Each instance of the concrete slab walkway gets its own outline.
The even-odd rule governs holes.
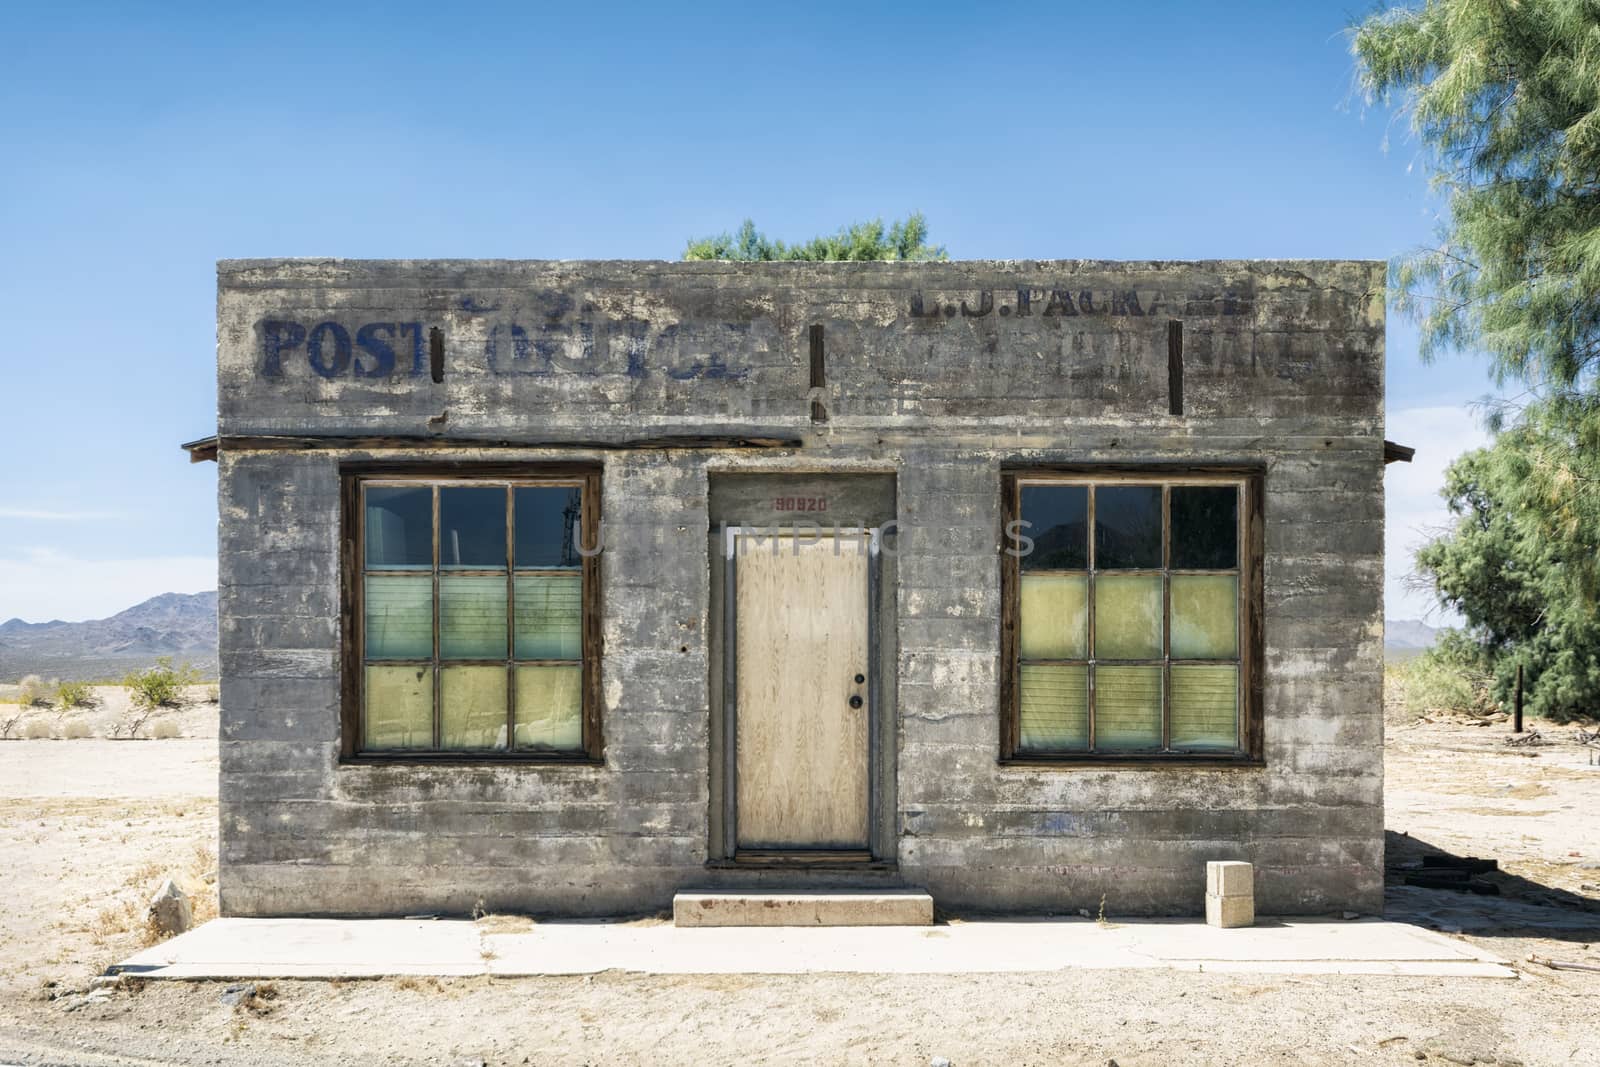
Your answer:
[[[1517,973],[1505,961],[1466,944],[1415,926],[1379,920],[1264,919],[1252,928],[1222,930],[1195,920],[1130,920],[1103,924],[1081,919],[958,922],[933,927],[679,928],[666,923],[540,922],[514,932],[496,932],[496,925],[457,920],[227,919],[219,919],[136,955],[115,968],[125,974],[158,979],[320,978],[493,975],[502,977],[582,974],[616,970],[657,974],[931,973],[1042,972],[1066,969],[1162,968],[1231,973],[1326,974],[1514,978]]]

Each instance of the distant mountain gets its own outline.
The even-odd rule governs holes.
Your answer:
[[[209,677],[217,672],[217,592],[193,594],[164,593],[105,619],[74,623],[59,620],[35,624],[14,618],[0,625],[0,679],[14,680],[29,674],[76,680],[113,678],[165,656],[197,666]]]
[[[1403,620],[1385,619],[1385,648],[1387,652],[1418,653],[1434,646],[1437,639],[1438,630],[1423,623],[1419,620]]]

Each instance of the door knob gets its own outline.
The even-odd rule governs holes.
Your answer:
[[[863,703],[861,696],[857,695],[852,695],[849,699],[849,706],[853,709],[859,709]]]

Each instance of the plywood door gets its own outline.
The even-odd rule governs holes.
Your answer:
[[[737,765],[736,824],[739,848],[858,849],[867,847],[869,818],[869,692],[864,680],[868,673],[868,552],[852,540],[809,542],[789,537],[770,540],[737,543],[735,620]]]

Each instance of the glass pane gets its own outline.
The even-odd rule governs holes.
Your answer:
[[[1087,575],[1025,575],[1021,578],[1019,651],[1022,659],[1087,659]]]
[[[1095,490],[1095,569],[1158,569],[1162,567],[1162,519],[1161,488],[1157,486],[1097,486]]]
[[[580,659],[582,654],[581,625],[581,574],[565,575],[520,575],[515,578],[515,654],[517,659]]]
[[[432,568],[432,489],[427,487],[411,488],[370,486],[365,489],[365,566],[369,568]]]
[[[507,659],[507,629],[506,578],[498,576],[462,576],[442,575],[440,581],[440,659]]]
[[[1216,750],[1234,750],[1238,748],[1237,725],[1237,696],[1238,668],[1233,665],[1174,665],[1171,669],[1171,709],[1170,742],[1173,748]]]
[[[440,568],[502,569],[506,567],[506,489],[502,487],[445,487],[440,489]]]
[[[1095,658],[1100,659],[1162,658],[1162,578],[1158,575],[1116,575],[1100,574],[1095,580]]]
[[[432,668],[424,666],[368,666],[365,670],[364,685],[365,721],[363,749],[370,750],[429,749],[433,744],[432,687]]]
[[[1100,666],[1095,669],[1095,750],[1100,751],[1122,751],[1161,748],[1161,729],[1162,667]]]
[[[1237,657],[1237,629],[1238,579],[1236,575],[1172,575],[1171,579],[1171,627],[1170,654],[1175,659],[1232,659]]]
[[[576,567],[582,562],[578,550],[581,515],[581,489],[577,487],[520,487],[515,489],[515,559],[517,568],[541,568]]]
[[[441,668],[441,748],[446,749],[502,749],[506,747],[507,719],[507,667],[466,666]]]
[[[515,742],[518,748],[534,747],[578,751],[582,746],[581,706],[582,666],[575,664],[570,666],[520,666],[516,668]]]
[[[1020,667],[1019,692],[1020,719],[1019,746],[1023,750],[1042,751],[1086,750],[1088,746],[1088,668],[1084,666],[1042,666],[1025,664]]]
[[[1171,489],[1170,507],[1172,567],[1176,569],[1234,569],[1238,567],[1238,492],[1235,487],[1197,486],[1176,486]]]
[[[1021,519],[1030,524],[1019,532],[1033,541],[1032,551],[1019,559],[1022,570],[1052,569],[1061,570],[1086,569],[1088,565],[1087,538],[1087,505],[1088,491],[1086,486],[1023,486],[1021,490]],[[1020,542],[1014,546],[1020,550],[1027,542]]]
[[[431,659],[433,652],[432,574],[406,575],[367,574],[364,578],[365,654],[368,659]]]

